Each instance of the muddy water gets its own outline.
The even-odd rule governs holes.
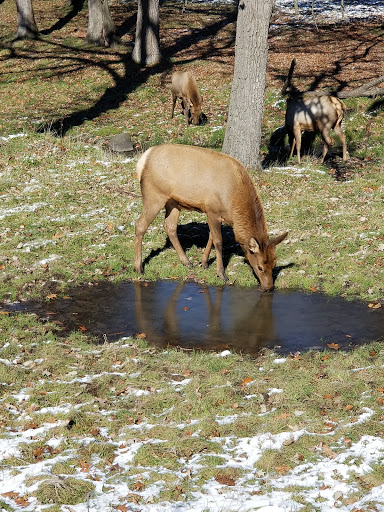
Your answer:
[[[176,281],[161,281],[150,283],[140,282],[104,283],[72,290],[67,297],[59,298],[44,304],[24,303],[0,308],[12,312],[25,311],[33,312],[43,321],[55,321],[61,328],[64,335],[74,330],[85,330],[101,341],[113,341],[123,336],[134,336],[139,333],[145,333],[147,340],[158,346],[170,345],[211,350],[233,349],[249,353],[256,353],[263,347],[275,347],[281,353],[325,348],[327,344],[333,342],[345,347],[373,340],[384,340],[384,308],[370,309],[367,304],[359,302],[348,302],[341,298],[333,298],[317,293],[308,294],[294,291],[276,291],[272,293],[263,293],[254,289],[245,289],[232,286],[212,287]]]

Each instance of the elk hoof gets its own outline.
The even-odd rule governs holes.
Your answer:
[[[225,273],[224,271],[222,274],[218,274],[218,277],[224,281],[224,282],[228,282],[228,278]]]

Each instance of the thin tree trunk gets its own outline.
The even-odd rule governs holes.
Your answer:
[[[38,36],[38,31],[34,16],[33,8],[32,4],[32,0],[16,0],[17,14],[17,30],[16,39],[36,39]]]
[[[108,47],[118,43],[118,39],[116,35],[116,27],[111,17],[108,5],[108,0],[88,0],[89,19],[88,20],[88,29],[86,38],[86,42],[100,46]]]
[[[159,36],[159,0],[138,0],[138,10],[136,28],[135,44],[132,56],[134,62],[143,66],[153,66],[159,63],[161,59]]]
[[[223,147],[222,151],[238,159],[247,167],[260,167],[259,153],[261,138],[261,126],[264,107],[266,75],[268,48],[268,29],[274,0],[240,0],[238,11],[235,50],[235,64],[228,118]]]

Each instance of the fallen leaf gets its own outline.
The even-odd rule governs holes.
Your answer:
[[[136,336],[137,338],[144,339],[147,337],[146,333],[137,333]]]
[[[27,507],[29,504],[28,499],[23,496],[19,496],[14,500],[16,504],[22,507]]]
[[[233,486],[237,483],[236,482],[231,476],[225,475],[220,475],[215,478],[217,482],[223,485],[232,486]]]
[[[190,309],[190,307],[185,307],[183,308],[185,312],[186,311]]]
[[[137,481],[134,485],[135,490],[139,492],[143,490],[145,487],[144,483],[140,481]]]
[[[353,410],[354,406],[353,408],[353,405],[349,404],[345,406],[345,410],[348,411]]]
[[[245,379],[244,377],[240,384],[243,387],[251,383],[252,381],[253,383],[253,378],[250,377],[246,377]]]
[[[85,460],[80,460],[80,471],[83,472],[89,473],[90,472],[90,468],[91,464],[84,461]]]
[[[57,240],[63,237],[65,235],[61,232],[57,232],[59,233],[54,234],[52,237],[53,240]]]
[[[19,496],[19,493],[12,491],[7,491],[9,492],[2,493],[2,496],[13,500]]]
[[[325,399],[333,399],[334,397],[335,396],[331,394],[327,394],[322,397]]]
[[[57,298],[57,294],[53,293],[52,294],[48,294],[46,297],[46,299],[50,300],[53,299]]]
[[[327,344],[328,347],[332,349],[337,350],[339,349],[339,345],[335,343],[331,342],[333,343]]]
[[[132,510],[128,505],[124,504],[120,505],[119,504],[116,508],[116,510],[117,510],[121,512],[129,512],[127,511]]]
[[[383,397],[378,397],[377,400],[377,402],[379,406],[383,406],[384,401]]]
[[[87,328],[85,326],[81,326],[80,325],[79,330],[83,332],[86,331],[87,331]]]
[[[288,466],[284,464],[280,466],[275,466],[275,470],[281,475],[283,476],[287,474],[290,470],[291,468]]]
[[[321,443],[321,447],[322,451],[328,458],[333,459],[338,455],[329,447],[329,446],[324,443]]]
[[[382,305],[380,304],[382,303],[372,303],[368,304],[368,307],[372,309],[380,309]]]

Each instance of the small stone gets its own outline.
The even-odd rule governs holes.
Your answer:
[[[134,149],[131,139],[127,133],[122,133],[115,136],[110,140],[108,144],[110,149],[113,151],[118,152],[123,152],[121,153],[133,151]]]

